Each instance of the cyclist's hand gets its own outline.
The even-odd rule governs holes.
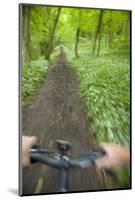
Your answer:
[[[128,150],[122,146],[117,144],[105,143],[101,143],[101,147],[105,150],[106,154],[105,156],[101,158],[96,160],[95,163],[98,168],[110,169],[112,168],[124,166],[128,164],[130,160],[130,154]]]
[[[28,152],[31,147],[37,142],[37,138],[34,136],[22,136],[22,166],[24,167],[28,167],[30,164],[29,152]]]

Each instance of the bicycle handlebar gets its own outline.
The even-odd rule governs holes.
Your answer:
[[[84,168],[94,165],[94,161],[99,158],[105,155],[105,151],[102,149],[97,149],[92,151],[86,152],[81,153],[76,156],[72,157],[68,154],[67,155],[68,148],[66,147],[65,149],[64,146],[66,141],[64,141],[60,140],[61,144],[63,141],[63,146],[59,144],[58,147],[60,147],[59,150],[41,149],[38,145],[34,145],[30,150],[29,152],[30,156],[32,162],[39,162],[50,166],[56,168],[62,168],[60,167],[69,168],[73,168],[77,167]],[[61,148],[62,146],[62,150]]]
[[[70,168],[74,169],[77,168],[81,168],[81,169],[90,167],[94,165],[95,165],[95,160],[102,157],[106,154],[104,150],[100,148],[101,149],[96,149],[92,151],[88,152],[81,153],[73,157],[70,155],[69,154],[69,150],[70,150],[72,145],[69,142],[61,140],[56,140],[57,148],[56,150],[48,149],[41,149],[38,145],[34,145],[29,151],[31,162],[39,162],[47,165],[57,169],[59,171],[58,176],[58,180],[57,191],[60,192],[64,192],[68,190],[68,178],[69,170]]]
[[[34,152],[30,151],[30,157],[33,163],[34,162],[39,162],[45,164],[46,164],[55,168],[60,168],[58,167],[62,165],[61,160],[54,159],[49,157],[46,156],[48,155],[43,156],[43,154],[39,152]]]

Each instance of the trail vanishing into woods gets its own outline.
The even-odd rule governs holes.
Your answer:
[[[73,145],[72,149],[72,153],[77,153],[90,150],[94,146],[96,145],[92,135],[89,129],[89,122],[85,110],[83,103],[79,94],[79,83],[76,75],[66,61],[66,57],[62,48],[61,52],[53,66],[49,68],[48,73],[46,79],[38,93],[34,99],[32,103],[23,114],[22,127],[22,135],[35,135],[38,139],[38,143],[42,146],[40,147],[49,148],[54,147],[55,141],[57,139],[62,139],[70,141]],[[56,170],[50,168],[41,164],[37,163],[26,169],[23,169],[23,194],[44,193],[55,193]],[[104,189],[110,186],[106,182],[106,178],[105,174],[93,167],[88,169],[82,170],[72,170],[70,173],[69,187],[69,191],[88,191]]]

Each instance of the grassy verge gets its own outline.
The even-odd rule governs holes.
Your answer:
[[[36,60],[38,61],[33,61],[28,64],[23,66],[22,69],[22,97],[23,105],[26,105],[31,102],[33,95],[35,94],[41,83],[44,79],[46,75],[48,67],[48,63],[44,60]]]
[[[80,81],[80,94],[82,97],[87,110],[87,114],[91,120],[90,123],[90,128],[98,141],[100,142],[102,141],[121,144],[128,148],[129,148],[130,144],[130,61],[128,53],[120,53],[116,52],[102,55],[99,57],[91,56],[83,50],[82,50],[78,59],[74,57],[70,57],[69,60],[70,63],[76,71],[79,77]],[[130,168],[125,168],[123,169],[119,169],[115,171],[116,177],[114,188],[126,188],[130,187]]]
[[[72,61],[72,65],[78,73],[80,81],[80,93],[83,98],[88,112],[88,116],[92,119],[93,123],[91,124],[91,128],[97,139],[97,140],[102,141],[113,142],[125,145],[125,146],[129,146],[130,140],[130,134],[129,136],[130,130],[130,67],[128,55],[121,55],[117,56],[117,55],[109,55],[98,57],[83,56],[78,59],[74,58]]]

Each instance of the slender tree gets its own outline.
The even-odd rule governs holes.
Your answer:
[[[78,21],[78,25],[76,31],[76,36],[75,45],[74,49],[76,57],[79,57],[78,50],[79,39],[80,33],[80,28],[81,18],[82,12],[80,9],[79,14]]]
[[[99,36],[98,45],[97,55],[99,56],[100,54],[100,50],[101,38],[101,32],[99,32]]]
[[[108,43],[109,41],[108,45],[109,43],[109,48],[113,47],[112,46],[113,35],[112,28],[112,11],[110,11],[110,18],[108,26],[109,26],[109,30],[108,35],[109,40]]]
[[[30,60],[30,56],[31,52],[30,45],[31,41],[30,40],[30,7],[29,5],[25,5],[23,8],[23,16],[24,20],[23,29],[24,42],[23,57],[23,63],[25,63],[29,61]]]
[[[93,48],[92,52],[93,56],[95,53],[96,45],[98,37],[99,37],[99,43],[98,52],[99,54],[100,47],[100,43],[101,37],[99,36],[100,34],[102,22],[103,14],[104,10],[101,10],[99,14],[98,22],[95,34]]]
[[[74,47],[76,57],[79,57],[78,50],[79,37],[80,33],[80,27],[77,27],[76,31],[76,35],[75,48]]]
[[[49,59],[52,51],[53,50],[54,42],[55,33],[59,19],[61,10],[61,8],[58,8],[57,10],[56,17],[55,17],[52,29],[50,33],[49,39],[48,48],[46,52],[46,56],[45,54],[46,59]]]

